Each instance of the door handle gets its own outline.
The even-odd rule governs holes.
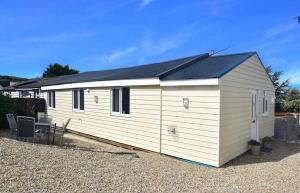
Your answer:
[[[255,123],[255,120],[253,120],[252,123]]]

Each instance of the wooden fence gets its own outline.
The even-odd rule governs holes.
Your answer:
[[[275,116],[277,117],[288,116],[292,114],[293,115],[300,115],[300,113],[296,113],[282,112],[275,112]]]
[[[277,117],[275,119],[274,137],[280,140],[287,141],[295,141],[300,139],[300,119],[299,114],[288,114],[290,115]]]

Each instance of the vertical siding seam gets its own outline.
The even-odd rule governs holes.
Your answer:
[[[159,146],[159,153],[163,152],[162,151],[162,87],[160,87],[160,137],[159,141],[160,139]]]
[[[219,129],[218,136],[218,166],[222,165],[221,164],[221,155],[220,157],[221,151],[220,152],[221,146],[221,81],[219,78],[219,124],[218,131]]]

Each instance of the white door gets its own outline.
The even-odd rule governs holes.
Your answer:
[[[258,129],[258,122],[257,118],[258,106],[258,96],[257,91],[252,91],[252,113],[251,117],[252,115],[251,130],[251,139],[255,140],[259,140]]]

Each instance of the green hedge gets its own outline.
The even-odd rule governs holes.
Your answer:
[[[9,128],[9,126],[6,118],[6,114],[11,113],[15,115],[16,116],[24,116],[33,117],[37,118],[37,113],[40,112],[46,112],[46,103],[45,99],[41,98],[37,99],[33,98],[11,98],[7,96],[4,96],[0,94],[0,129],[5,128]]]
[[[6,114],[11,113],[15,115],[16,115],[17,109],[15,101],[11,98],[7,96],[0,94],[0,128],[8,128],[8,123],[6,118]]]

